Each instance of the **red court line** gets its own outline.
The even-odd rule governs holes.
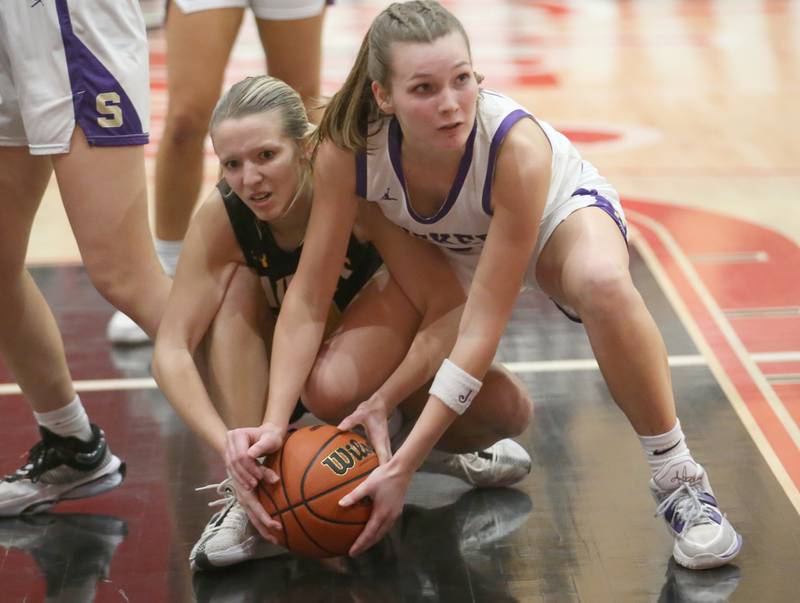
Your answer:
[[[658,233],[643,221],[631,215],[631,222],[635,224],[657,258],[715,356],[795,486],[800,490],[800,452],[783,424],[760,389],[753,376],[744,365],[742,359],[722,330],[717,320],[726,320],[721,311],[714,317],[681,267],[679,260]],[[685,247],[676,228],[676,214],[684,213],[677,222],[683,224],[704,217],[717,219],[716,215],[693,209],[626,200],[626,207],[653,219],[666,229],[676,240],[681,250],[687,255],[700,252]],[[798,415],[791,413],[796,421]],[[770,351],[786,351],[774,349]]]

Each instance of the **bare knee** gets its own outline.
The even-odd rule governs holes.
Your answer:
[[[323,343],[302,392],[303,403],[313,415],[325,422],[334,424],[340,422],[361,401],[354,399],[356,395],[353,385],[355,371],[347,371],[346,359],[336,355],[331,349],[329,343]]]
[[[177,107],[171,107],[164,130],[162,138],[175,146],[188,145],[202,143],[206,135],[211,112],[209,108],[196,106],[196,103],[179,103]]]
[[[492,427],[498,439],[518,436],[525,431],[533,418],[534,406],[532,398],[522,383],[510,373],[501,367],[492,366],[484,378],[482,392],[487,398],[486,403],[491,407]]]
[[[619,315],[637,299],[639,295],[633,284],[630,274],[626,266],[622,266],[611,262],[604,262],[600,261],[584,270],[579,279],[571,288],[573,293],[567,301],[583,317],[590,315],[597,316]]]

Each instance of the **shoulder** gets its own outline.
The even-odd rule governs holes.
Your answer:
[[[216,186],[206,197],[191,220],[187,236],[203,239],[208,254],[223,260],[244,263],[222,195]]]
[[[545,173],[549,176],[552,157],[552,151],[550,142],[542,129],[533,118],[518,120],[510,129],[499,150],[497,162],[498,178],[507,172],[509,175],[523,173],[541,175]]]

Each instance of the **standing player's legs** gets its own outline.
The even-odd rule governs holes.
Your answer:
[[[156,159],[155,182],[155,231],[159,255],[168,273],[173,274],[183,239],[203,182],[203,147],[211,114],[220,94],[226,65],[243,17],[243,8],[226,8],[184,13],[176,2],[171,2],[166,26],[167,54],[168,104],[165,126]]]
[[[42,441],[32,448],[27,462],[14,473],[0,479],[0,517],[45,510],[61,499],[89,496],[114,487],[122,481],[124,465],[110,452],[100,429],[91,424],[72,384],[59,331],[50,309],[25,266],[25,256],[34,217],[50,176],[51,168],[50,158],[30,155],[26,147],[0,147],[0,280],[5,291],[0,298],[0,354],[29,402],[40,427]]]
[[[658,329],[630,275],[627,247],[617,224],[600,207],[586,207],[571,214],[555,229],[537,261],[536,276],[540,287],[558,303],[576,310],[583,323],[604,378],[613,397],[639,436],[651,469],[651,489],[675,537],[674,557],[680,564],[693,568],[713,567],[729,562],[740,550],[740,537],[720,512],[704,470],[692,458],[677,420],[665,345]]]
[[[63,344],[53,314],[25,265],[25,258],[34,217],[50,177],[51,165],[49,158],[30,155],[27,147],[0,147],[0,224],[2,228],[0,239],[0,280],[3,284],[3,294],[0,298],[0,354],[34,410],[41,413],[56,410],[74,399],[75,394],[65,357]]]
[[[158,264],[148,226],[146,184],[142,146],[90,146],[80,127],[76,127],[72,137],[69,154],[53,155],[52,160],[62,199],[88,275],[99,292],[114,306],[131,317],[154,339],[170,288],[170,280]]]
[[[169,276],[174,274],[182,242],[202,184],[203,174],[203,147],[211,112],[220,92],[225,66],[242,19],[243,8],[226,8],[184,13],[175,1],[169,4],[166,29],[167,47],[168,105],[166,121],[156,160],[155,179],[155,244],[160,262]],[[118,312],[112,318],[107,331],[108,338],[115,343],[143,343],[149,340],[125,314]]]
[[[306,107],[311,121],[316,122],[321,115],[319,106],[322,52],[322,34],[325,6],[321,5],[319,13],[302,18],[281,19],[276,17],[263,17],[257,12],[259,33],[267,58],[267,70],[270,75],[284,81],[299,93]],[[317,10],[313,7],[308,10]]]
[[[420,324],[420,317],[411,302],[387,272],[380,271],[344,312],[341,325],[322,346],[304,390],[304,403],[316,417],[337,424],[377,390],[400,364],[409,349]],[[532,418],[533,404],[523,386],[501,367],[492,367],[485,377],[483,386],[467,412],[456,420],[444,435],[423,468],[454,475],[478,486],[499,486],[514,483],[530,473],[530,456],[510,438],[523,432]],[[429,383],[400,404],[400,410],[407,423],[393,439],[393,447],[399,446],[428,400]]]

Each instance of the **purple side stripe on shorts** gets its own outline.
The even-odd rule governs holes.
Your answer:
[[[73,32],[67,0],[56,0],[59,21],[67,62],[76,121],[83,131],[89,143],[96,146],[144,145],[149,141],[148,134],[143,132],[141,121],[132,102],[119,82],[92,53]]]
[[[606,198],[599,194],[597,190],[593,189],[591,190],[579,188],[572,195],[572,197],[586,195],[591,196],[595,198],[595,202],[587,207],[598,207],[608,214],[617,225],[627,243],[627,227],[621,217],[610,202]]]

